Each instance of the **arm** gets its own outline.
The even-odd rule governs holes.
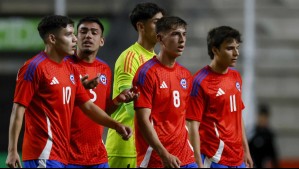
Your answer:
[[[200,136],[198,131],[200,124],[199,122],[195,121],[188,120],[187,123],[189,131],[189,138],[194,150],[194,155],[199,168],[204,168],[202,161],[200,149]]]
[[[124,140],[128,140],[131,136],[132,135],[132,131],[131,128],[128,127],[121,124],[114,120],[101,109],[89,100],[82,105],[80,107],[83,112],[91,119],[95,122],[106,127],[114,129],[121,135]]]
[[[179,168],[181,163],[179,159],[175,156],[174,156],[167,151],[160,141],[157,134],[152,125],[149,119],[151,113],[151,109],[146,108],[142,108],[140,109],[136,109],[136,115],[138,128],[142,131],[142,134],[144,138],[147,142],[158,154],[161,158],[164,167],[171,168]]]
[[[245,163],[247,168],[253,168],[253,160],[252,160],[249,148],[247,139],[246,135],[244,122],[242,118],[242,138],[244,150],[244,157]]]
[[[17,146],[20,133],[22,126],[24,115],[25,109],[27,109],[23,106],[17,103],[14,103],[10,119],[9,134],[8,153],[6,161],[6,165],[11,168],[22,167],[19,155],[17,150]]]

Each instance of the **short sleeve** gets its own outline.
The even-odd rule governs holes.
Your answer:
[[[198,83],[195,81],[193,81],[193,84],[191,94],[189,98],[189,103],[187,106],[186,119],[193,120],[200,122],[202,120],[202,116],[205,109],[205,105],[204,93],[202,88],[199,83]]]
[[[21,67],[19,71],[17,76],[15,92],[14,97],[14,102],[17,103],[18,103],[26,107],[29,105],[35,93],[38,89],[39,80],[41,80],[41,77],[38,77],[38,71],[34,65],[32,64],[25,63],[23,67]],[[34,68],[34,69],[32,68],[33,66]]]
[[[153,89],[155,88],[154,77],[152,77],[149,71],[147,71],[143,68],[144,69],[140,69],[135,76],[133,81],[133,85],[138,87],[140,94],[139,98],[134,102],[134,108],[148,108],[152,109],[152,103],[153,95],[155,90]]]
[[[120,55],[120,59],[115,66],[115,70],[116,72],[115,76],[116,76],[115,80],[117,81],[113,82],[117,84],[117,87],[118,91],[121,87],[126,86],[132,86],[132,83],[134,76],[136,73],[139,67],[140,66],[138,57],[136,53],[132,51],[127,51],[129,52],[125,52]]]

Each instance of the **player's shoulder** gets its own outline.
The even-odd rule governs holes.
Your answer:
[[[132,45],[128,48],[123,51],[120,55],[118,59],[119,60],[124,60],[128,57],[132,57],[133,58],[137,56],[138,55],[138,51],[134,44]]]
[[[97,57],[96,58],[95,63],[96,61],[96,63],[105,67],[109,67],[108,63],[101,59]]]
[[[33,65],[37,66],[44,62],[45,61],[47,57],[45,53],[43,52],[41,52],[39,53],[25,62],[25,66],[26,64],[29,65]]]
[[[152,78],[152,77],[155,73],[156,69],[153,67],[158,64],[156,60],[155,59],[151,59],[149,60],[139,67],[136,74],[137,78],[143,82],[147,78]]]
[[[153,58],[149,60],[142,65],[138,68],[139,72],[141,72],[145,74],[148,73],[150,73],[156,70],[155,68],[154,70],[154,66],[158,64],[158,61],[157,63],[156,59]]]
[[[196,72],[193,76],[193,82],[199,84],[200,84],[205,80],[207,80],[207,78],[211,71],[210,71],[208,66],[206,66]]]

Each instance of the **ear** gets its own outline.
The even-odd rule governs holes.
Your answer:
[[[54,34],[49,34],[48,37],[48,41],[51,43],[55,44],[56,42],[56,38]]]
[[[144,24],[141,22],[137,22],[136,25],[138,31],[140,31],[144,30]]]
[[[217,56],[219,51],[218,48],[214,47],[213,48],[212,46],[212,51],[215,57],[216,54]]]
[[[161,34],[157,34],[156,37],[158,42],[161,42],[162,40],[162,35]]]
[[[103,47],[105,42],[105,41],[104,37],[101,37],[100,42],[100,47]]]

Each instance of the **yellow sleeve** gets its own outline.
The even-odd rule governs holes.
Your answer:
[[[139,57],[139,56],[136,52],[129,50],[129,51],[122,53],[119,58],[115,65],[115,79],[114,83],[118,84],[117,85],[118,90],[119,90],[123,87],[133,86],[132,85],[132,83],[134,76],[136,73],[138,69],[141,64]]]

